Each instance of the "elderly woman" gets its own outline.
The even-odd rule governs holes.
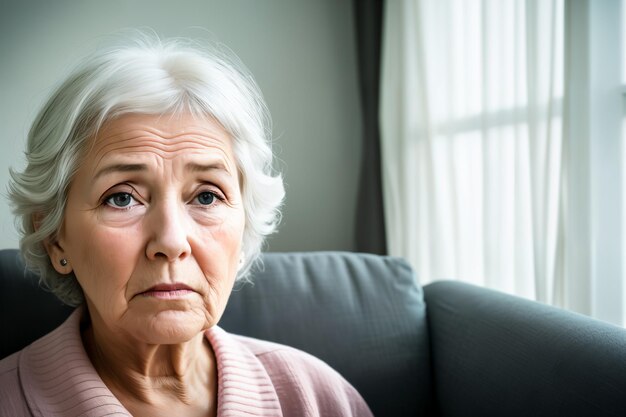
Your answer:
[[[44,283],[64,302],[78,307],[62,326],[0,363],[0,416],[108,416],[113,415],[162,416],[368,416],[372,413],[354,388],[324,363],[294,348],[228,334],[217,326],[236,279],[244,278],[258,256],[265,236],[275,229],[284,192],[281,177],[272,171],[272,154],[269,144],[269,118],[261,95],[251,76],[221,52],[202,50],[190,42],[140,38],[120,47],[104,49],[87,58],[52,95],[35,121],[28,137],[26,169],[12,174],[10,194],[22,227],[21,249],[28,266],[40,274]]]

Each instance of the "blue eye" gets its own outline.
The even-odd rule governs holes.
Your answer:
[[[124,208],[129,207],[133,203],[134,199],[131,194],[122,192],[116,193],[110,196],[105,200],[106,204],[113,207],[120,208]]]
[[[197,199],[200,204],[204,205],[208,205],[212,204],[215,201],[216,195],[210,192],[203,192],[199,194],[198,193]]]

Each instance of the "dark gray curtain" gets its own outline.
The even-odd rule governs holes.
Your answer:
[[[354,9],[358,63],[363,129],[362,157],[357,204],[355,229],[356,247],[357,251],[379,254],[387,254],[384,220],[384,213],[381,176],[380,133],[378,115],[382,28],[384,0],[353,0]]]

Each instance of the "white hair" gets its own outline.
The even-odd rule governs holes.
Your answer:
[[[114,47],[101,48],[83,60],[52,95],[35,119],[29,133],[26,153],[27,165],[23,172],[10,171],[9,194],[21,233],[20,248],[27,267],[39,274],[43,283],[64,302],[70,305],[78,305],[85,299],[76,277],[58,274],[53,267],[43,244],[48,239],[53,241],[63,221],[68,189],[86,148],[91,145],[97,132],[105,122],[123,114],[139,114],[154,115],[187,113],[216,120],[232,137],[235,157],[242,181],[241,188],[245,213],[245,225],[242,244],[245,261],[238,274],[238,280],[247,276],[253,263],[258,259],[265,237],[275,231],[280,218],[280,209],[285,193],[281,175],[274,171],[271,145],[271,119],[262,95],[252,76],[232,53],[216,46],[205,47],[186,39],[159,40],[158,36],[141,33]]]

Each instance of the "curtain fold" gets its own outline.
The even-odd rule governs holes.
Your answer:
[[[379,254],[387,253],[381,173],[379,111],[380,60],[383,8],[384,0],[353,0],[355,22],[362,117],[362,152],[358,194],[355,218],[355,238],[357,251]]]

